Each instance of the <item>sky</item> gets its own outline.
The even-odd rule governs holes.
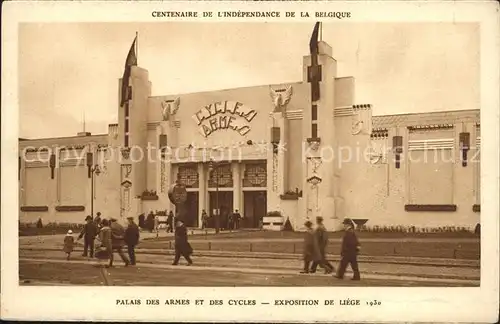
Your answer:
[[[85,115],[86,131],[96,134],[107,133],[108,124],[117,122],[118,110],[118,80],[122,76],[126,56],[137,31],[138,35],[138,65],[148,70],[154,96],[302,81],[302,58],[309,52],[309,39],[315,23],[223,23],[163,22],[158,23],[37,23],[21,24],[19,28],[19,105],[20,137],[33,138],[72,136],[83,130],[83,120]],[[479,108],[479,25],[471,23],[323,23],[322,39],[333,47],[333,56],[337,61],[338,76],[354,76],[356,80],[355,100],[357,104],[373,104],[373,115],[412,113]]]

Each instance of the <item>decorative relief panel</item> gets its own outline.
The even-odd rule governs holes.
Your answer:
[[[284,113],[286,111],[286,107],[290,100],[293,93],[293,89],[291,85],[290,85],[283,89],[274,89],[270,87],[270,95],[273,102],[274,107],[275,107],[273,112],[280,112]]]
[[[162,115],[163,121],[167,121],[171,119],[171,117],[175,115],[179,109],[180,99],[178,96],[176,99],[172,100],[166,100],[161,103],[162,107]]]
[[[198,188],[199,186],[199,176],[197,166],[179,166],[178,174],[178,178],[181,184],[182,184],[188,188]]]
[[[278,190],[278,155],[277,153],[273,153],[272,162],[272,190],[273,192],[277,192]]]
[[[244,177],[243,182],[243,187],[266,187],[267,183],[267,172],[265,164],[250,164],[246,165]]]
[[[127,164],[123,164],[121,167],[121,181],[123,181],[130,178],[131,173],[132,169],[132,165]]]
[[[372,138],[371,142],[370,143],[369,156],[369,160],[371,164],[386,164],[387,162],[387,154],[389,149],[388,146],[388,139],[386,138],[380,137],[382,138]]]
[[[364,134],[371,134],[372,123],[371,118],[371,105],[367,104],[361,105],[353,105],[352,126],[351,132],[353,135]]]
[[[166,191],[167,176],[166,173],[166,163],[164,159],[162,158],[159,163],[160,163],[160,192],[162,192],[162,193]]]

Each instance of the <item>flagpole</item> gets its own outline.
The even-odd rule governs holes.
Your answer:
[[[136,30],[136,56],[138,62],[138,33]]]

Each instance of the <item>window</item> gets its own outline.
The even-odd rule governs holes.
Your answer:
[[[129,119],[125,119],[124,129],[125,133],[128,133],[129,131]]]
[[[267,168],[265,164],[261,164],[263,165],[248,165],[245,171],[245,177],[243,182],[245,187],[265,187],[267,184]]]
[[[124,143],[125,147],[129,147],[129,136],[127,135],[125,135],[124,141],[125,139]]]
[[[199,177],[197,169],[197,167],[184,167],[180,166],[178,171],[179,175],[179,179],[182,184],[189,188],[198,187],[199,185]]]

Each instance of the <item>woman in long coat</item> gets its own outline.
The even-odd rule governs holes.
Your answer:
[[[177,265],[180,259],[181,255],[185,258],[189,266],[193,263],[190,257],[193,251],[191,246],[188,241],[187,234],[187,230],[184,224],[181,219],[176,219],[175,238],[175,257],[172,265]]]
[[[322,260],[318,242],[312,228],[312,222],[306,221],[305,225],[306,227],[306,231],[304,237],[303,257],[304,263],[304,267],[301,273],[309,273],[309,267],[312,262],[320,262]]]

